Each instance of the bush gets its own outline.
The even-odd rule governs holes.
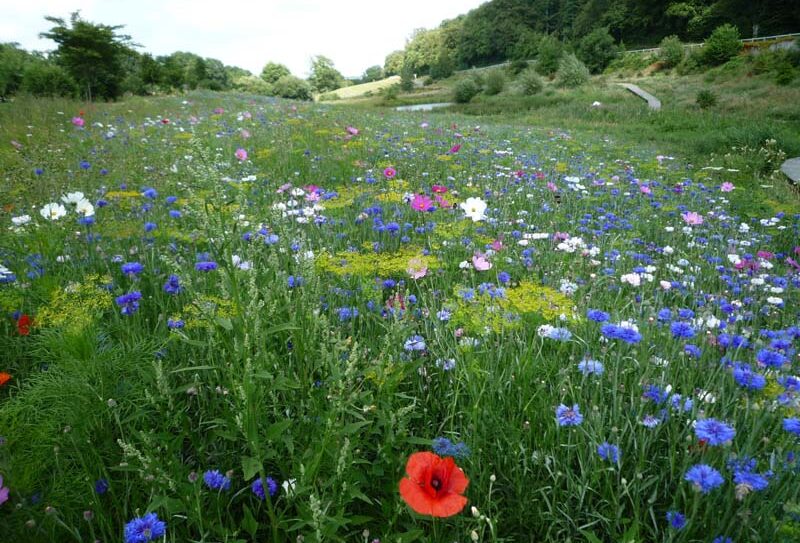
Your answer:
[[[445,50],[439,54],[435,63],[430,67],[430,76],[434,79],[443,79],[449,77],[453,74],[455,66],[451,56]]]
[[[508,66],[509,73],[513,75],[517,75],[527,70],[529,66],[528,60],[519,59],[515,59],[510,62]]]
[[[334,92],[329,92],[323,94],[319,96],[318,100],[321,102],[326,101],[335,101],[340,99],[339,95]]]
[[[696,96],[696,102],[698,106],[702,109],[706,109],[715,106],[717,103],[717,98],[715,94],[709,90],[705,89],[698,92]]]
[[[486,95],[497,95],[505,88],[505,77],[500,69],[491,69],[486,75],[484,80],[485,84],[484,91]]]
[[[540,39],[537,57],[536,70],[542,75],[551,76],[557,72],[559,68],[559,63],[563,53],[563,49],[561,44],[554,36],[548,35]]]
[[[273,94],[280,97],[292,99],[306,100],[310,100],[312,96],[311,87],[308,82],[294,76],[289,75],[282,77],[275,82],[272,89]]]
[[[603,71],[619,53],[619,48],[615,43],[607,28],[597,28],[580,40],[577,50],[578,57],[584,62],[591,72],[596,74]]]
[[[468,78],[460,81],[454,86],[454,101],[458,103],[467,103],[471,101],[473,97],[480,92],[480,88],[472,78]]]
[[[544,83],[540,75],[533,69],[529,69],[520,74],[519,81],[522,94],[529,96],[540,93],[544,87]]]
[[[685,54],[683,61],[677,66],[676,70],[679,75],[688,75],[700,71],[702,62],[702,51],[696,51],[686,55]]]
[[[683,61],[685,53],[683,44],[677,36],[673,35],[665,37],[660,44],[659,60],[663,63],[666,68],[673,68],[678,66]]]
[[[738,54],[742,47],[738,28],[729,24],[725,24],[716,28],[705,42],[702,51],[702,58],[705,64],[713,66],[723,64]]]
[[[234,89],[242,92],[251,94],[268,95],[272,94],[272,86],[260,77],[251,75],[249,76],[242,76],[234,79],[233,84]]]
[[[797,74],[791,63],[787,60],[780,63],[776,70],[775,80],[776,84],[783,86],[791,84]]]
[[[434,83],[434,79],[432,76],[428,75],[423,79],[423,86],[429,86],[433,84]]]
[[[575,88],[580,86],[589,81],[590,73],[586,65],[582,62],[573,54],[569,53],[562,57],[556,77],[559,86],[570,88]]]
[[[23,73],[20,89],[35,96],[67,96],[69,97],[77,95],[77,85],[70,75],[62,67],[46,62],[35,62],[28,65],[25,69]]]
[[[380,94],[384,97],[384,102],[390,102],[396,100],[399,94],[400,90],[400,84],[394,84],[379,90]]]

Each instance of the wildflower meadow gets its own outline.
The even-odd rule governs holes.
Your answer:
[[[800,542],[800,220],[796,199],[751,206],[752,177],[738,168],[693,163],[646,144],[629,146],[602,134],[488,121],[442,112],[410,113],[197,91],[187,95],[85,105],[63,99],[0,105],[0,540],[11,542],[457,542]]]

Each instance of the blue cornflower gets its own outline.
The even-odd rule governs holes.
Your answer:
[[[652,429],[659,425],[661,421],[661,418],[649,414],[642,417],[642,424],[646,427]]]
[[[690,320],[690,319],[694,318],[695,314],[692,310],[688,309],[680,309],[679,308],[678,313],[679,318],[686,320]]]
[[[301,287],[304,282],[304,281],[303,277],[290,275],[287,280],[288,287],[291,288]]]
[[[511,277],[509,273],[504,271],[502,271],[498,273],[498,281],[503,284],[505,284],[509,282]]]
[[[150,199],[154,199],[158,197],[158,193],[155,188],[146,187],[144,189],[143,187],[141,194],[145,197]]]
[[[766,380],[765,376],[757,372],[753,372],[749,364],[735,363],[733,371],[733,375],[734,379],[739,386],[751,390],[760,390],[764,388],[766,384]]]
[[[754,491],[760,491],[765,489],[768,485],[768,477],[770,473],[766,475],[760,474],[745,469],[743,470],[737,470],[734,474],[734,483],[737,485],[736,492],[737,497],[742,498],[748,493]]]
[[[121,265],[121,271],[125,274],[129,276],[134,276],[144,271],[144,267],[141,263],[137,262],[128,262]]]
[[[278,493],[278,485],[275,480],[268,476],[265,481],[261,478],[258,479],[251,484],[251,490],[260,500],[265,500],[266,497],[265,488],[266,483],[266,488],[270,496],[273,497]]]
[[[702,354],[702,350],[698,346],[691,344],[686,344],[684,347],[684,353],[689,356],[693,358],[699,358]]]
[[[564,328],[555,327],[550,329],[546,337],[553,340],[562,341],[568,341],[572,338],[572,333],[568,329]]]
[[[667,511],[666,518],[672,528],[676,530],[681,530],[686,526],[687,520],[684,514],[674,510],[672,511]]]
[[[413,335],[405,341],[404,345],[404,349],[411,352],[416,351],[423,351],[426,349],[426,345],[425,341],[423,337],[419,335]]]
[[[470,453],[468,446],[463,442],[454,443],[449,439],[445,437],[438,437],[433,440],[432,445],[432,449],[437,455],[455,457],[453,458],[462,459],[468,457]]]
[[[733,539],[729,537],[722,535],[717,537],[711,542],[714,543],[734,543]]]
[[[796,418],[785,418],[783,421],[783,428],[784,430],[797,436],[800,436],[800,419]]]
[[[124,535],[125,543],[145,543],[159,539],[165,536],[166,528],[166,523],[158,519],[157,513],[149,513],[141,517],[137,517],[126,524],[124,530]]]
[[[696,490],[706,494],[712,490],[720,486],[724,483],[724,479],[720,473],[716,469],[704,464],[698,464],[691,467],[686,473],[684,477],[685,480],[691,482]]]
[[[444,322],[449,321],[452,315],[450,311],[446,309],[441,309],[443,310],[438,311],[436,315],[439,320]]]
[[[620,450],[618,446],[605,442],[597,446],[597,454],[604,460],[616,464],[619,462]]]
[[[436,364],[440,368],[445,371],[450,371],[454,369],[456,365],[456,360],[451,358],[452,359],[437,359]]]
[[[178,197],[176,196],[167,196],[165,200],[168,205],[171,205],[175,203],[178,199]]]
[[[169,276],[163,287],[164,292],[168,294],[175,295],[181,292],[180,278],[175,274]]]
[[[581,361],[578,365],[578,369],[585,375],[589,375],[591,374],[598,375],[602,375],[604,372],[604,365],[600,361],[591,359]]]
[[[109,487],[109,481],[104,478],[95,481],[94,488],[96,493],[100,495],[104,494],[108,491]]]
[[[341,307],[336,309],[336,312],[340,321],[341,322],[345,322],[354,318],[359,315],[358,309],[354,307]]]
[[[579,406],[576,404],[570,408],[563,404],[560,404],[556,409],[556,418],[559,426],[576,426],[581,424],[584,417],[579,411]]]
[[[756,356],[758,362],[768,367],[778,369],[782,367],[787,360],[785,355],[779,352],[766,349],[761,349]]]
[[[139,300],[143,297],[139,291],[132,291],[134,292],[127,293],[116,298],[115,302],[121,309],[121,313],[124,315],[131,315],[137,311],[139,307]]]
[[[172,209],[172,210],[169,211],[169,216],[172,218],[176,219],[181,217],[182,215],[181,211]]]
[[[604,311],[593,309],[589,309],[587,312],[587,318],[595,322],[601,323],[610,320],[610,315]]]
[[[218,268],[218,264],[213,261],[203,261],[195,263],[195,270],[202,272],[210,272],[215,270]]]
[[[180,319],[176,319],[168,318],[167,323],[168,328],[171,329],[181,329],[185,327],[185,323],[184,321]]]
[[[204,482],[209,489],[214,490],[222,490],[226,491],[230,489],[231,483],[231,479],[217,470],[207,470],[204,475]]]
[[[157,224],[153,222],[145,222],[144,227],[145,232],[147,233],[151,232],[156,229],[157,229]]]
[[[682,338],[689,339],[695,336],[695,331],[693,327],[689,324],[684,322],[676,321],[671,324],[670,328],[673,338]]]
[[[658,313],[657,317],[660,322],[669,322],[672,318],[672,314],[670,309],[668,308],[662,308]]]
[[[645,385],[642,396],[643,399],[652,401],[657,404],[665,403],[668,398],[669,393],[656,385]]]
[[[695,432],[699,440],[705,441],[707,445],[714,446],[721,445],[729,443],[735,436],[735,429],[731,426],[712,418],[697,421],[695,428]]]

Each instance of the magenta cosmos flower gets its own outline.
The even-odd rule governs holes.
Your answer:
[[[395,177],[397,173],[395,169],[391,167],[386,167],[383,172],[384,176],[388,179],[391,179]]]
[[[701,225],[704,221],[703,216],[695,212],[686,212],[681,215],[684,221],[689,225]]]
[[[418,211],[426,211],[430,210],[433,205],[433,201],[427,195],[421,194],[416,194],[411,203],[411,207]]]
[[[235,152],[235,156],[238,160],[243,161],[247,160],[248,156],[248,154],[246,150],[242,148],[238,148]]]

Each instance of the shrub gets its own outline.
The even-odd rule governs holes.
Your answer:
[[[334,92],[329,92],[323,94],[319,96],[318,100],[322,102],[323,101],[335,101],[340,99],[339,95]]]
[[[557,72],[559,68],[559,63],[563,53],[562,45],[554,36],[548,35],[540,39],[536,67],[537,72],[542,75],[551,76]]]
[[[725,24],[716,28],[705,42],[702,51],[702,58],[705,64],[713,66],[723,64],[735,56],[740,52],[742,45],[739,40],[740,36],[737,27],[727,24]]]
[[[705,89],[698,91],[696,98],[696,102],[698,106],[702,109],[706,109],[715,106],[717,103],[717,97],[712,91]]]
[[[451,76],[454,71],[454,63],[450,54],[443,50],[438,56],[435,63],[430,67],[430,76],[434,79],[443,79]]]
[[[384,101],[391,101],[396,100],[399,94],[400,90],[400,84],[394,84],[384,88],[379,91],[382,95],[384,97]]]
[[[601,73],[619,53],[619,48],[615,43],[607,28],[598,28],[582,38],[578,44],[577,53],[579,57],[586,65],[592,73]]]
[[[522,94],[530,96],[540,93],[544,87],[544,83],[540,75],[536,73],[536,71],[532,69],[528,69],[521,74],[519,78],[520,86]]]
[[[791,84],[796,76],[796,72],[791,63],[787,60],[780,63],[776,70],[775,80],[776,84],[784,86]]]
[[[485,78],[485,83],[484,92],[488,95],[497,95],[505,88],[505,77],[500,69],[492,69],[487,74]]]
[[[480,90],[474,79],[470,78],[459,81],[454,88],[454,101],[458,103],[467,103],[471,101],[474,96],[478,94]]]
[[[251,76],[242,76],[233,80],[233,87],[237,90],[243,92],[252,94],[269,95],[272,93],[272,86],[265,81],[260,77],[249,75]]]
[[[702,51],[696,51],[684,56],[683,61],[677,66],[676,70],[679,75],[686,75],[698,72],[700,69],[702,62]]]
[[[673,68],[678,66],[683,61],[685,53],[683,44],[677,36],[673,35],[665,37],[660,44],[659,60],[663,63],[666,68]]]
[[[515,59],[510,62],[508,66],[509,73],[513,75],[517,75],[523,72],[528,69],[529,65],[528,60],[519,59]]]
[[[570,88],[575,88],[581,86],[589,80],[590,74],[588,69],[585,64],[578,59],[574,54],[570,53],[562,57],[556,77],[559,86]]]
[[[77,93],[77,86],[75,82],[67,72],[59,66],[45,62],[35,62],[28,65],[24,70],[20,87],[23,92],[29,93],[35,96],[75,96]]]
[[[434,83],[434,79],[432,76],[428,75],[423,80],[423,86],[429,86],[433,84]]]
[[[272,91],[274,95],[285,98],[304,100],[310,100],[312,96],[311,91],[311,87],[308,82],[294,76],[289,75],[282,77],[275,82]]]

